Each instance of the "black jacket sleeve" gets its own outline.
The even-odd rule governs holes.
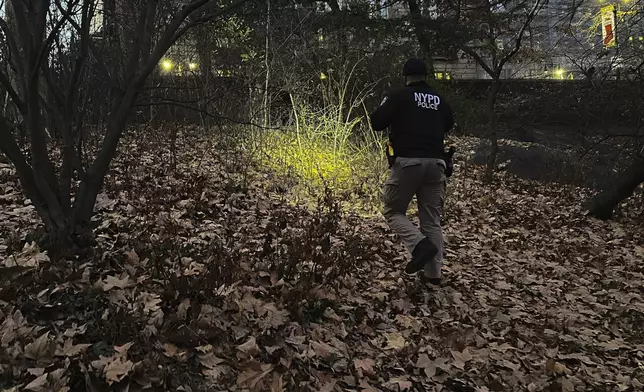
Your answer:
[[[388,127],[389,127],[392,122],[397,111],[397,105],[395,97],[391,95],[387,95],[383,100],[380,106],[371,114],[370,119],[371,125],[374,130],[378,131],[382,131]]]

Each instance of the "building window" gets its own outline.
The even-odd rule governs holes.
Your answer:
[[[380,12],[380,14],[381,18],[386,19],[390,18],[389,17],[389,8],[387,4],[387,0],[383,0],[379,2]]]
[[[451,80],[451,73],[447,72],[435,72],[434,75],[436,80]]]

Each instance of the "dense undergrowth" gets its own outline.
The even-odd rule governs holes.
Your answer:
[[[616,222],[601,222],[585,217],[579,206],[588,193],[582,188],[540,185],[498,173],[494,187],[480,183],[481,170],[458,157],[456,176],[450,179],[445,220],[446,250],[446,284],[434,290],[400,274],[407,255],[379,216],[366,217],[346,212],[345,197],[327,187],[309,207],[291,201],[299,180],[246,159],[244,144],[229,143],[185,129],[172,148],[157,135],[133,135],[125,141],[97,205],[96,226],[97,245],[91,254],[54,263],[35,245],[24,241],[38,223],[32,207],[24,200],[12,167],[0,163],[0,391],[120,390],[418,391],[431,390],[465,391],[640,390],[644,382],[643,290],[644,226],[641,195],[622,206]],[[458,140],[464,152],[476,141]]]

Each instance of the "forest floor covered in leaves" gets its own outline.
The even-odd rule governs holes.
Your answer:
[[[401,273],[408,255],[379,216],[366,217],[342,211],[332,196],[322,199],[317,209],[294,205],[280,179],[253,167],[238,173],[235,161],[216,153],[210,143],[185,138],[172,171],[168,150],[126,140],[97,205],[96,226],[97,245],[91,255],[55,262],[25,238],[39,223],[32,207],[23,199],[12,166],[0,163],[0,391],[95,391],[112,390],[233,391],[637,391],[644,390],[644,227],[641,195],[625,206],[617,222],[602,222],[586,217],[579,204],[588,193],[582,189],[533,183],[499,175],[495,187],[481,183],[481,169],[458,164],[449,186],[445,227],[446,244],[445,285],[435,289]]]

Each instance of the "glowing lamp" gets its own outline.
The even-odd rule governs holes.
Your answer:
[[[169,60],[163,60],[161,64],[162,69],[166,71],[170,71],[173,67],[173,63]]]

